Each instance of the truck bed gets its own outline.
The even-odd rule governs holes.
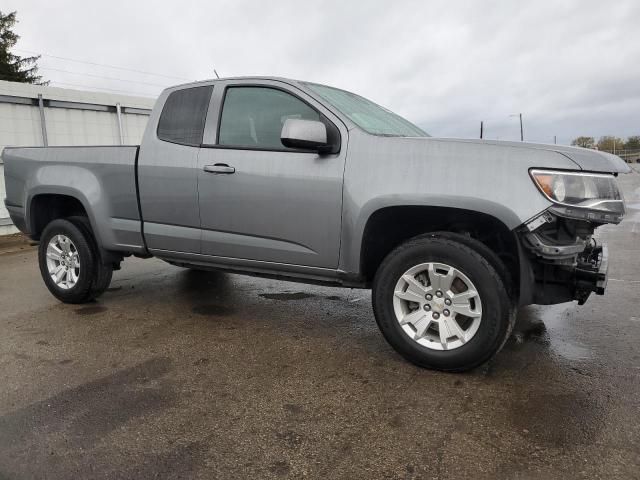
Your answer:
[[[136,166],[139,146],[83,146],[79,147],[6,147],[3,153],[7,195],[5,203],[13,221],[21,230],[30,232],[38,215],[45,215],[48,205],[46,195],[68,195],[79,200],[88,216],[103,249],[135,253],[144,251],[137,191]]]

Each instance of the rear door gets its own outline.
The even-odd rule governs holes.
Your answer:
[[[205,132],[205,143],[199,152],[198,173],[202,235],[202,253],[206,255],[326,268],[337,268],[339,257],[343,180],[347,135],[345,126],[321,105],[297,88],[282,82],[241,80],[216,83],[215,114],[210,111]],[[314,152],[301,152],[284,147],[279,139],[282,126],[287,117],[324,121],[342,144],[337,154],[321,156]]]
[[[198,156],[213,85],[181,88],[166,92],[158,101],[158,105],[164,105],[160,112],[154,111],[144,137],[138,160],[138,170],[140,201],[144,226],[145,237],[148,249],[192,253],[200,253],[201,248],[200,231],[200,216],[198,198]],[[157,124],[157,129],[151,127]]]

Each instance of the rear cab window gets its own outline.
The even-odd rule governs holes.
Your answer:
[[[209,85],[182,89],[170,93],[166,100],[158,123],[157,132],[158,139],[173,143],[190,146],[199,146],[202,142],[205,123],[213,86]]]

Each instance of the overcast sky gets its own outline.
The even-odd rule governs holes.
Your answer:
[[[559,143],[568,143],[574,136],[615,134],[623,137],[640,133],[640,0],[476,1],[317,1],[239,0],[217,1],[157,1],[3,0],[3,11],[17,10],[19,22],[16,30],[22,37],[15,52],[24,56],[29,51],[42,53],[41,72],[52,86],[85,89],[100,89],[154,96],[164,87],[186,80],[212,78],[214,67],[221,76],[273,75],[312,80],[353,91],[401,114],[435,136],[478,137],[480,120],[485,120],[485,138],[519,139],[519,123],[511,114],[523,112],[526,140],[551,143],[555,134]],[[154,73],[149,75],[60,59],[54,56]]]

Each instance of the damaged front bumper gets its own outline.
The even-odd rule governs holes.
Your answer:
[[[608,279],[608,250],[606,245],[598,245],[584,252],[579,256],[575,272],[574,296],[580,305],[584,304],[591,293],[594,292],[598,295],[604,295]]]
[[[525,267],[529,287],[523,291],[526,298],[521,299],[521,304],[554,304],[576,300],[580,304],[584,304],[592,292],[603,296],[607,284],[608,266],[608,253],[606,245],[598,244],[593,237],[594,230],[601,224],[587,221],[561,217],[551,211],[547,211],[526,224],[519,232],[521,264]]]
[[[583,293],[584,297],[576,298],[581,306],[587,299],[590,293],[594,292],[598,295],[604,295],[604,291],[607,287],[607,283],[609,271],[609,251],[606,245],[598,245],[578,257],[578,264],[576,268],[576,290]]]

